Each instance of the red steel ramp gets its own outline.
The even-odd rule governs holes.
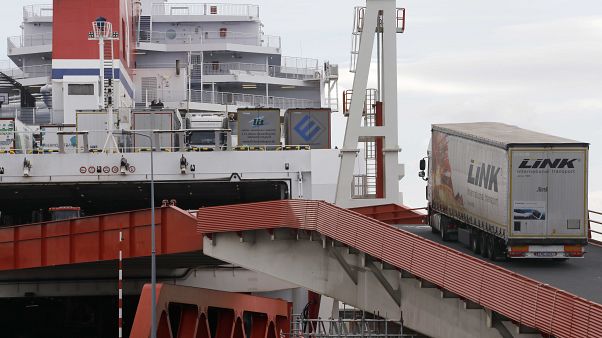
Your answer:
[[[289,332],[289,319],[290,305],[285,301],[235,293],[188,287],[164,284],[157,284],[157,338],[264,338],[275,338],[280,336],[280,332]],[[152,287],[147,284],[143,288],[131,332],[130,338],[149,338],[151,331],[151,297]],[[210,323],[215,323],[214,332],[211,332]],[[242,324],[248,321],[248,326]]]
[[[50,267],[62,265],[90,263],[117,259],[119,250],[123,249],[123,258],[150,257],[151,249],[151,211],[146,209],[58,221],[54,221],[0,228],[0,271]],[[188,213],[176,207],[162,207],[155,210],[157,255],[163,255],[202,251],[202,238],[196,231],[196,219]],[[123,232],[123,242],[119,242],[119,232]]]
[[[497,315],[521,327],[531,328],[542,334],[557,337],[602,337],[602,306],[598,304],[479,259],[352,211],[319,201],[286,200],[205,208],[198,211],[198,230],[206,236],[204,253],[218,259],[243,262],[242,267],[262,266],[268,271],[274,271],[269,264],[254,263],[251,253],[265,254],[260,245],[266,246],[271,244],[259,240],[258,230],[268,234],[272,242],[276,242],[281,230],[289,234],[287,246],[279,246],[276,255],[297,255],[297,262],[302,255],[312,256],[312,251],[294,251],[293,241],[303,239],[322,241],[322,248],[345,246],[349,252],[359,252],[384,266],[394,267],[403,275],[409,275],[421,281],[420,285],[432,284],[441,290],[441,295],[453,295],[469,304],[481,307],[489,314]],[[357,270],[342,261],[345,272],[357,283]],[[234,246],[239,240],[228,242],[233,236],[241,241],[242,250]],[[301,285],[310,288],[316,285],[325,285],[329,282],[322,280],[321,284]],[[389,286],[387,292],[393,296],[396,292]],[[295,266],[291,266],[290,273],[296,275]],[[321,273],[309,269],[304,274]],[[290,276],[282,275],[276,277],[286,280]],[[226,244],[229,253],[220,248]],[[235,250],[246,255],[236,256]]]

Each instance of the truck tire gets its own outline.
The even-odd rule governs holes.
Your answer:
[[[470,248],[475,254],[479,254],[481,250],[480,241],[480,232],[474,229],[471,231],[470,238]]]
[[[486,232],[482,231],[480,233],[479,239],[480,249],[480,253],[482,257],[487,258],[488,246],[488,241],[487,239],[488,235]]]
[[[501,253],[499,240],[498,240],[496,236],[489,234],[488,237],[489,237],[488,254],[488,258],[493,261],[497,261],[500,260],[500,253]]]
[[[447,223],[448,223],[446,219],[442,218],[441,221],[440,227],[440,231],[441,239],[445,242],[449,241],[450,239],[449,231],[447,227]]]

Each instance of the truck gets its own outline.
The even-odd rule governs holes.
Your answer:
[[[217,149],[221,149],[229,144],[231,135],[228,130],[228,116],[224,113],[208,113],[197,112],[193,113],[188,113],[185,115],[186,133],[186,142],[187,148],[192,150],[203,149],[212,150]]]
[[[588,238],[588,218],[587,197],[589,144],[520,128],[515,126],[492,122],[441,124],[432,125],[432,134],[427,156],[421,160],[419,176],[427,181],[428,219],[433,232],[439,233],[443,241],[457,240],[467,245],[473,252],[493,260],[527,258],[537,258],[562,260],[584,256]]]

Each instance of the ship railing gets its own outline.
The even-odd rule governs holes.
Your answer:
[[[253,33],[226,31],[200,31],[192,33],[184,32],[179,32],[174,30],[168,31],[149,31],[141,30],[139,33],[139,40],[152,43],[169,44],[196,44],[227,43],[277,48],[281,48],[281,38],[277,36],[268,35],[260,33]]]
[[[595,244],[602,245],[602,212],[597,211],[589,210],[589,241]]]
[[[303,99],[260,95],[238,93],[191,90],[190,95],[191,102],[208,103],[227,105],[235,105],[239,107],[252,107],[275,108],[283,109],[296,108],[319,108],[322,103],[318,100]]]
[[[321,77],[321,72],[316,68],[285,67],[277,65],[272,65],[234,62],[232,63],[208,63],[203,65],[203,75],[234,75],[242,73],[250,75],[256,75],[280,78],[302,80],[319,80]]]
[[[321,108],[321,101],[317,100],[261,95],[239,93],[202,90],[195,90],[185,91],[173,90],[161,86],[159,89],[155,88],[151,90],[145,89],[139,90],[139,96],[135,98],[137,105],[143,105],[150,108],[152,100],[161,100],[167,108],[175,104],[179,107],[190,98],[190,103],[199,103],[237,106],[243,108],[256,108],[254,107],[287,109],[292,108]]]
[[[308,58],[288,56],[281,56],[281,63],[282,67],[289,68],[314,69],[320,69],[318,60],[313,58]]]
[[[20,67],[14,67],[0,68],[0,72],[14,79],[20,79],[40,77],[50,77],[52,69],[52,64],[45,64],[43,65],[35,65]]]
[[[23,17],[24,21],[29,21],[27,20],[31,18],[44,17],[53,17],[53,5],[49,4],[34,4],[32,5],[28,5],[23,7]]]
[[[51,123],[51,110],[48,108],[37,107],[33,108],[21,107],[19,102],[12,102],[8,104],[2,104],[2,107],[0,109],[0,119],[17,119],[26,125],[34,125],[47,124]]]
[[[77,130],[74,125],[47,125],[38,130],[7,130],[8,125],[0,124],[0,154],[4,155],[21,154],[49,154],[72,153],[102,153],[107,135],[107,130]],[[311,150],[310,145],[283,145],[279,144],[258,145],[252,144],[232,145],[232,129],[213,129],[214,135],[214,143],[202,145],[190,145],[185,135],[189,132],[198,130],[192,129],[179,129],[177,130],[131,130],[127,133],[123,133],[122,130],[114,130],[113,133],[119,145],[118,149],[120,153],[163,152],[203,152],[226,151],[299,151]],[[135,134],[143,134],[153,137],[153,147],[151,148],[150,139]]]
[[[158,3],[152,5],[152,15],[166,15],[173,16],[177,15],[182,16],[201,15],[240,16],[254,18],[259,18],[259,6],[250,4],[238,4],[216,3]]]
[[[15,48],[29,47],[40,46],[52,45],[52,32],[47,33],[33,34],[7,37],[7,41],[10,53],[10,49]]]

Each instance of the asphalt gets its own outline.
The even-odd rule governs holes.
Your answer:
[[[577,258],[559,262],[547,260],[515,260],[503,262],[493,262],[493,263],[533,279],[553,286],[564,290],[576,295],[597,303],[602,304],[602,247],[590,244],[586,248],[586,253],[584,258]],[[483,259],[480,255],[476,255],[470,250],[462,244],[458,242],[443,242],[438,234],[433,234],[429,226],[419,225],[413,225],[407,226],[398,226],[403,229],[428,239],[445,245],[472,256]]]

